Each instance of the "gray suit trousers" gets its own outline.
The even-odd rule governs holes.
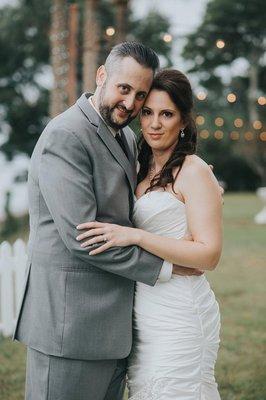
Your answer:
[[[44,354],[28,347],[27,360],[27,367],[26,390],[25,400],[122,400],[125,387],[126,363],[126,359],[118,360],[101,360],[97,361],[79,360],[68,359]]]

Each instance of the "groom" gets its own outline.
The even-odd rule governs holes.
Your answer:
[[[154,286],[158,278],[168,280],[173,272],[171,265],[135,246],[111,249],[96,256],[90,256],[88,251],[81,248],[76,238],[79,233],[75,227],[82,222],[95,220],[131,226],[136,182],[136,162],[137,152],[133,132],[127,126],[138,114],[150,89],[155,71],[158,67],[158,58],[154,51],[140,44],[126,42],[114,47],[103,66],[98,69],[96,78],[97,88],[94,95],[83,94],[74,105],[51,121],[41,135],[32,155],[28,180],[29,188],[30,222],[29,254],[26,285],[14,337],[28,346],[27,367],[26,400],[118,400],[123,398],[125,370],[125,360],[131,349],[133,295],[135,280]]]

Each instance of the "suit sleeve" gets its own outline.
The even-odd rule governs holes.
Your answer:
[[[86,262],[90,265],[135,281],[139,281],[154,286],[160,272],[163,261],[159,258],[135,246],[119,247],[112,248],[98,255],[90,256],[87,250],[82,249],[76,239],[78,233],[76,226],[82,221],[95,221],[97,213],[97,205],[94,190],[93,170],[88,153],[75,133],[61,129],[49,133],[41,157],[39,172],[39,183],[40,189],[60,236],[68,250],[76,257]]]

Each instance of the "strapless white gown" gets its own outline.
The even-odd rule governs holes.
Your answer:
[[[219,308],[205,275],[201,276],[173,276],[170,281],[161,283],[157,282],[153,288],[140,282],[136,284],[134,315],[134,336],[132,352],[129,358],[128,378],[129,400],[221,400],[214,377],[214,370],[219,344],[220,319]],[[164,191],[154,191],[146,194],[136,201],[134,212],[134,221],[136,226],[153,233],[178,239],[183,237],[187,231],[187,223],[185,205],[175,197],[172,193]]]

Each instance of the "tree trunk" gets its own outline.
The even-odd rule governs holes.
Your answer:
[[[69,61],[68,80],[67,87],[68,105],[71,106],[76,102],[77,98],[77,72],[78,50],[77,36],[78,32],[78,4],[71,4],[69,7],[69,38],[68,42],[69,56]]]
[[[67,86],[68,80],[68,51],[67,47],[68,41],[68,29],[67,8],[67,4],[66,0],[53,0],[51,11],[51,30],[50,35],[51,57],[51,62],[54,78],[54,85],[51,92],[50,107],[50,115],[53,117],[64,111],[68,106]]]
[[[249,122],[251,125],[254,121],[259,119],[257,107],[256,103],[258,92],[258,75],[259,69],[258,65],[259,61],[259,58],[255,52],[251,54],[249,76],[248,98]]]
[[[126,41],[127,32],[128,24],[128,16],[129,4],[129,0],[113,0],[114,5],[115,4],[116,8],[116,12],[115,14],[116,18],[115,27],[116,31],[115,38],[115,43],[120,43]]]
[[[86,91],[94,92],[96,84],[95,83],[95,78],[98,65],[99,51],[100,30],[99,26],[98,17],[98,12],[99,0],[85,0],[84,9],[84,14],[83,41],[83,90]]]

